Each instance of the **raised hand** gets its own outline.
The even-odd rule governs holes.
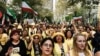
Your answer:
[[[12,52],[13,47],[9,47],[7,53],[4,55],[9,56]]]

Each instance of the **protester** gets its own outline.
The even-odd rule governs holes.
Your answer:
[[[40,46],[41,52],[41,56],[54,56],[53,51],[54,47],[54,43],[52,39],[49,37],[50,38],[45,38],[41,41]]]
[[[63,33],[61,32],[57,32],[53,35],[53,39],[55,43],[54,52],[55,56],[65,56],[68,51],[68,48],[65,42],[65,37]]]
[[[10,35],[10,39],[5,45],[2,51],[1,52],[0,56],[26,56],[26,49],[24,41],[20,39],[20,35],[18,30],[13,30]]]
[[[68,52],[67,56],[92,56],[92,52],[87,48],[87,44],[86,37],[82,34],[76,34],[73,38],[73,48]]]
[[[27,56],[42,56],[40,55],[45,56],[45,55],[48,56],[48,55],[55,56],[65,56],[70,54],[71,56],[72,54],[77,56],[79,52],[80,56],[81,56],[80,51],[79,51],[82,47],[83,48],[82,55],[86,55],[84,56],[90,55],[88,56],[92,55],[91,51],[92,52],[94,52],[93,54],[96,55],[98,55],[99,49],[99,34],[100,36],[99,31],[100,31],[99,29],[99,25],[100,25],[99,23],[96,29],[96,34],[94,28],[96,27],[92,28],[92,25],[87,26],[85,25],[80,21],[79,23],[81,22],[82,24],[76,24],[76,22],[74,21],[72,22],[71,23],[71,24],[62,23],[56,24],[52,23],[50,24],[46,22],[39,22],[35,23],[35,22],[31,24],[24,24],[24,25],[21,23],[17,23],[17,24],[15,23],[12,25],[7,26],[8,30],[5,28],[0,27],[0,50],[2,54],[2,55],[0,53],[0,56],[10,55],[10,56],[13,55],[23,56],[23,54],[25,54],[24,56],[26,55]],[[21,50],[17,52],[19,53],[13,52],[12,52],[14,48],[15,50],[17,46],[18,48],[19,46],[18,51],[19,49]],[[46,47],[45,44],[45,43],[53,45],[55,45],[51,47],[47,45]],[[6,29],[6,32],[4,33],[3,29]],[[44,41],[44,42],[41,44],[40,45],[41,41]],[[78,42],[80,39],[81,41],[82,42]],[[77,35],[79,37],[74,37]],[[50,42],[48,38],[52,39],[50,40]],[[92,44],[91,46],[91,42],[92,40]],[[45,40],[45,42],[44,39],[46,39],[48,40]],[[78,43],[76,43],[77,41]],[[23,49],[24,47],[24,51]],[[6,25],[5,26],[6,28]],[[52,42],[53,41],[55,42]],[[80,43],[82,44],[79,44]],[[96,43],[98,44],[95,44]]]
[[[27,30],[23,30],[21,38],[24,42],[27,49],[27,56],[30,56],[30,52],[31,53],[29,49],[28,51],[28,47],[30,42],[30,36],[29,38],[28,31]]]
[[[31,40],[30,44],[29,42],[28,50],[31,50],[31,56],[40,56],[40,42],[42,38],[43,37],[39,34],[34,34],[33,36],[32,34]]]
[[[73,32],[70,30],[66,30],[64,34],[65,34],[66,40],[66,45],[68,46],[68,50],[70,50],[72,48],[73,44]]]

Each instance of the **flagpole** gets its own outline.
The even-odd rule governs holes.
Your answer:
[[[7,16],[7,20],[9,23],[10,26],[11,24],[11,22],[9,18]]]
[[[3,25],[4,25],[5,19],[5,15],[3,15],[2,24]]]

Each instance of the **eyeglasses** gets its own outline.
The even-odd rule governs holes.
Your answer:
[[[47,47],[50,46],[48,47],[53,47],[53,45],[51,44],[43,44],[43,46]]]
[[[36,39],[40,39],[38,38],[33,38]]]

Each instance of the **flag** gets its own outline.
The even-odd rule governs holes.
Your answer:
[[[25,1],[22,1],[22,11],[29,12],[30,13],[34,13],[35,15],[39,14],[31,8]]]
[[[82,16],[78,16],[80,17],[74,17],[72,18],[76,21],[78,21],[82,19]]]
[[[13,17],[15,20],[17,18],[16,15],[15,11],[13,9],[7,8],[7,13],[8,15]]]

